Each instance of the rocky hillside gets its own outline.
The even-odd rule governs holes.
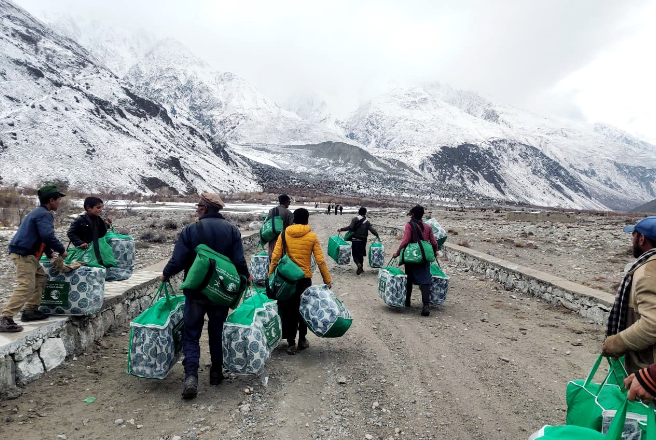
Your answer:
[[[103,189],[150,192],[166,187],[175,192],[191,192],[204,189],[230,190],[251,190],[259,188],[251,174],[250,168],[241,157],[232,153],[226,145],[172,115],[165,107],[135,91],[110,71],[98,65],[90,54],[75,42],[59,35],[10,2],[0,1],[0,138],[0,174],[6,183],[34,185],[44,180],[60,179],[67,182],[72,187],[91,191]]]

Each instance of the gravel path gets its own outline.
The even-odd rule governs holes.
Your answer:
[[[331,260],[328,264],[334,277],[334,290],[354,316],[353,327],[340,339],[320,339],[310,335],[310,348],[294,356],[287,356],[284,343],[276,350],[262,377],[231,378],[218,387],[208,387],[208,365],[200,374],[199,398],[189,402],[180,400],[183,375],[182,367],[178,365],[164,381],[141,380],[126,374],[127,327],[107,336],[89,351],[25,387],[25,393],[16,400],[0,402],[0,432],[8,438],[37,439],[58,437],[96,439],[195,439],[525,439],[543,424],[561,424],[565,418],[565,385],[570,379],[583,378],[599,352],[603,330],[562,308],[551,307],[534,298],[501,290],[500,286],[442,262],[451,278],[448,299],[441,310],[434,308],[430,317],[421,317],[417,288],[410,309],[387,308],[376,295],[377,270],[369,269],[357,278],[354,265],[337,267]],[[319,234],[325,251],[329,234],[348,221],[347,217],[311,216],[311,225]],[[384,236],[389,256],[399,241]],[[201,363],[209,362],[204,336]],[[81,400],[92,395],[97,401],[89,405]]]

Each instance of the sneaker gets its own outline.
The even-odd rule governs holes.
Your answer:
[[[224,379],[224,377],[222,371],[215,371],[210,368],[210,385],[215,386],[217,386],[221,384]]]
[[[422,316],[429,316],[430,314],[429,306],[427,305],[423,305],[423,307],[421,313]]]
[[[47,319],[49,315],[46,314],[40,311],[35,309],[36,310],[23,310],[21,317],[21,319],[23,322],[43,320]]]
[[[360,264],[357,265],[356,275],[359,275],[363,273],[364,271],[363,266]]]
[[[198,377],[193,375],[188,375],[185,377],[182,395],[182,399],[194,399],[197,395],[198,381]]]
[[[309,347],[310,345],[308,340],[304,338],[303,339],[299,339],[297,350],[300,351],[305,349]]]
[[[23,331],[23,327],[19,325],[17,325],[11,317],[0,317],[0,332],[19,332]]]

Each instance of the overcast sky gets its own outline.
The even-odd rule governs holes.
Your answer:
[[[170,36],[179,40],[219,70],[233,72],[243,77],[279,103],[303,87],[316,91],[339,117],[344,117],[364,101],[394,85],[410,85],[418,82],[437,81],[477,92],[491,99],[541,113],[615,125],[656,144],[656,25],[656,0],[486,0],[322,1],[122,0],[17,0],[18,4],[39,17],[45,11],[69,12],[146,29],[160,37]]]

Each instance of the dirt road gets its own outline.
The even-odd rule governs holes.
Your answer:
[[[451,278],[448,299],[441,310],[433,309],[430,317],[420,317],[420,294],[416,288],[411,309],[390,309],[376,296],[377,270],[369,269],[357,278],[354,266],[337,266],[330,261],[335,291],[355,317],[352,328],[340,339],[320,339],[310,335],[310,348],[291,357],[285,353],[285,342],[277,349],[262,377],[231,378],[218,387],[209,387],[207,368],[200,373],[199,397],[191,402],[180,400],[183,372],[178,365],[164,381],[141,380],[126,374],[127,328],[107,336],[91,350],[25,387],[25,393],[16,400],[0,402],[0,431],[2,438],[33,439],[113,439],[117,438],[148,439],[286,439],[525,439],[543,424],[563,424],[565,417],[565,386],[569,379],[583,378],[596,357],[602,341],[602,329],[569,312],[515,292],[505,292],[497,285],[442,262]],[[325,251],[329,234],[349,220],[345,217],[318,215],[311,217],[311,225],[320,236]],[[389,237],[384,240],[389,256],[399,243]],[[209,362],[205,337],[201,362]],[[98,399],[90,405],[81,400],[92,396]]]

